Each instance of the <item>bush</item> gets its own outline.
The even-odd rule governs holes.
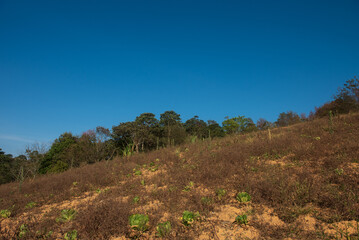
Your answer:
[[[165,221],[167,222],[160,223],[157,225],[156,230],[157,231],[156,236],[160,237],[164,237],[168,235],[172,229],[171,224],[169,221]]]
[[[185,226],[189,226],[190,225],[196,220],[200,217],[200,216],[198,212],[194,213],[189,211],[184,211],[182,217],[182,222]]]
[[[244,215],[238,215],[235,220],[236,223],[239,224],[244,224],[244,225],[248,224],[247,215],[243,214]]]
[[[236,197],[237,201],[242,202],[242,203],[249,202],[251,199],[251,197],[248,193],[244,192],[239,192]]]
[[[0,210],[0,216],[3,218],[9,218],[11,215],[11,211],[7,209],[3,209],[5,210]]]
[[[129,222],[131,227],[136,230],[143,232],[147,230],[148,229],[148,225],[149,217],[147,215],[139,214],[134,214],[129,217]]]
[[[56,222],[66,222],[70,221],[74,219],[77,213],[76,210],[72,209],[65,209],[63,210],[62,210],[59,218],[56,218]]]

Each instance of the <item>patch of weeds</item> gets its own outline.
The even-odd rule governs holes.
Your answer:
[[[239,192],[236,196],[237,201],[241,202],[242,203],[249,202],[251,200],[251,196],[246,192]]]
[[[96,193],[100,194],[102,192],[101,189],[96,189]]]
[[[240,225],[246,225],[248,224],[247,215],[245,214],[241,215],[238,215],[235,219],[235,223],[239,224]]]
[[[145,186],[145,180],[143,179],[142,178],[141,182],[140,182],[142,186]]]
[[[181,219],[183,224],[186,226],[190,226],[194,221],[199,219],[200,217],[200,216],[199,212],[193,213],[195,212],[188,211],[184,211]]]
[[[63,210],[62,210],[59,218],[56,218],[56,222],[66,222],[70,221],[74,219],[77,213],[77,211],[73,209],[65,209]]]
[[[222,188],[218,188],[216,191],[216,194],[219,200],[221,200],[227,193],[227,191],[226,190]]]
[[[213,203],[213,199],[209,197],[202,197],[201,200],[202,203],[206,205],[209,205]]]
[[[7,209],[3,209],[5,210],[0,210],[0,214],[1,218],[9,218],[11,215],[11,211]]]
[[[340,169],[336,168],[334,171],[336,174],[340,176],[344,174],[344,170],[342,168]]]
[[[36,206],[38,204],[35,202],[29,202],[25,207],[26,209],[30,209]]]
[[[187,192],[191,190],[194,186],[194,182],[190,181],[188,185],[184,187],[186,188],[183,189],[184,192]]]
[[[77,238],[77,230],[73,230],[68,232],[64,235],[64,239],[67,240],[76,240]]]
[[[154,172],[158,170],[158,166],[157,165],[149,169],[151,172]]]
[[[78,182],[73,182],[72,184],[75,188],[78,184]]]
[[[140,197],[139,196],[135,196],[133,199],[133,203],[136,204],[140,201]]]
[[[151,167],[155,166],[155,163],[154,162],[150,162],[149,165]]]
[[[22,224],[19,229],[18,237],[21,238],[25,237],[26,233],[28,232],[28,228],[27,228],[26,224]]]
[[[132,228],[139,231],[143,232],[147,230],[148,228],[149,217],[147,215],[139,214],[134,214],[129,217],[129,223],[131,227]]]
[[[134,173],[134,175],[138,176],[141,175],[142,175],[142,171],[140,170],[136,170]]]
[[[156,236],[159,237],[165,237],[171,232],[172,228],[171,223],[169,221],[165,221],[167,222],[160,223],[157,225],[156,230]]]

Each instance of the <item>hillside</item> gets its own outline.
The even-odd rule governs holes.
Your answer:
[[[60,174],[46,175],[24,182],[20,188],[18,183],[0,185],[0,239],[77,239],[117,239],[153,239],[160,236],[170,239],[358,239],[359,201],[359,114],[335,116],[332,124],[325,118],[267,131],[260,131],[242,135],[234,135],[219,139],[201,141],[194,143],[97,163],[70,170]],[[148,223],[145,217],[137,216],[140,220],[131,229],[129,217],[134,214],[143,214],[148,216]]]

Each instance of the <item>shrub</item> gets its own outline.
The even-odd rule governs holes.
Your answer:
[[[195,220],[199,219],[200,216],[198,212],[194,213],[190,211],[184,211],[182,217],[182,223],[186,226],[188,226],[192,224]]]
[[[11,215],[11,211],[7,209],[3,209],[5,210],[0,210],[0,216],[3,218],[9,218]]]
[[[193,188],[194,184],[194,182],[190,181],[188,185],[186,186],[185,187],[183,191],[187,192],[191,190]]]
[[[239,192],[236,197],[237,201],[242,202],[242,203],[249,202],[251,199],[251,197],[248,193],[244,192]]]
[[[26,233],[28,232],[28,228],[27,228],[26,224],[22,224],[19,229],[18,237],[21,238],[25,237]]]
[[[157,231],[156,236],[160,237],[164,237],[168,235],[172,229],[171,224],[169,221],[165,221],[167,222],[160,223],[157,225],[156,230]]]
[[[35,202],[29,202],[25,207],[25,208],[30,209],[36,206],[38,204]]]
[[[72,209],[65,209],[63,210],[62,210],[59,218],[56,218],[56,222],[66,222],[70,221],[74,219],[77,213],[76,210]]]
[[[248,224],[247,215],[243,214],[244,215],[238,215],[235,220],[236,223],[239,224],[244,224],[244,225]]]
[[[219,200],[220,200],[226,195],[227,191],[225,189],[221,188],[220,188],[216,190],[216,194]]]
[[[147,215],[139,214],[134,214],[129,217],[129,222],[131,227],[134,229],[142,232],[147,230],[148,229],[148,225],[149,217]]]
[[[134,172],[134,175],[142,175],[142,172],[139,170],[138,170]]]
[[[140,200],[140,197],[139,196],[135,196],[133,199],[133,203],[137,204]]]
[[[67,240],[76,240],[77,238],[77,230],[73,230],[68,232],[64,235],[64,239]]]

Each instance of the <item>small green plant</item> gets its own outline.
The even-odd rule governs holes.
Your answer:
[[[143,232],[147,230],[148,229],[148,225],[149,217],[147,215],[139,214],[134,214],[129,217],[129,223],[132,228],[139,231]]]
[[[218,188],[216,191],[216,194],[219,200],[220,200],[226,195],[227,191],[226,190],[222,188]]]
[[[145,180],[143,178],[141,181],[141,185],[144,186],[145,186]]]
[[[19,229],[18,237],[21,238],[25,237],[26,233],[28,232],[28,228],[27,228],[26,224],[22,224]]]
[[[138,170],[133,173],[138,176],[138,175],[142,175],[142,174],[141,170]]]
[[[30,209],[36,206],[38,204],[35,202],[29,202],[25,207],[26,209]]]
[[[99,189],[96,189],[96,193],[100,194],[102,192],[101,189],[97,188]]]
[[[77,213],[76,210],[72,209],[65,209],[63,210],[62,210],[59,218],[56,218],[56,222],[66,222],[70,221],[74,219]]]
[[[133,203],[136,204],[140,201],[140,197],[139,196],[135,196],[133,199]]]
[[[341,167],[341,169],[338,169],[338,168],[334,170],[336,174],[340,176],[343,175],[344,171]]]
[[[151,167],[155,166],[155,163],[154,162],[150,162],[149,166]]]
[[[246,225],[248,224],[247,215],[243,214],[244,215],[238,215],[235,220],[236,223],[242,225]]]
[[[68,232],[64,235],[64,239],[67,240],[76,240],[77,238],[77,230],[73,230]]]
[[[0,216],[3,218],[9,218],[11,215],[11,211],[7,209],[3,209],[5,210],[0,210]]]
[[[328,112],[329,118],[329,130],[330,134],[333,134],[333,114],[331,110]]]
[[[156,234],[157,237],[164,237],[168,235],[172,229],[171,224],[169,221],[165,221],[167,222],[160,223],[157,225],[156,230],[157,233]]]
[[[72,183],[74,187],[78,185],[78,182],[74,182]]]
[[[149,171],[154,172],[158,170],[158,166],[155,166],[149,169],[151,170]]]
[[[183,191],[187,192],[191,190],[193,188],[194,184],[194,182],[190,181],[188,185],[186,186],[185,187]]]
[[[200,218],[200,216],[198,212],[194,213],[190,211],[184,211],[182,217],[182,222],[185,226],[189,226],[196,220]]]
[[[251,196],[246,192],[239,192],[236,196],[237,201],[241,202],[242,203],[249,202],[251,200]]]
[[[202,197],[201,200],[202,203],[206,205],[208,205],[212,204],[213,200],[212,198],[208,197]]]

